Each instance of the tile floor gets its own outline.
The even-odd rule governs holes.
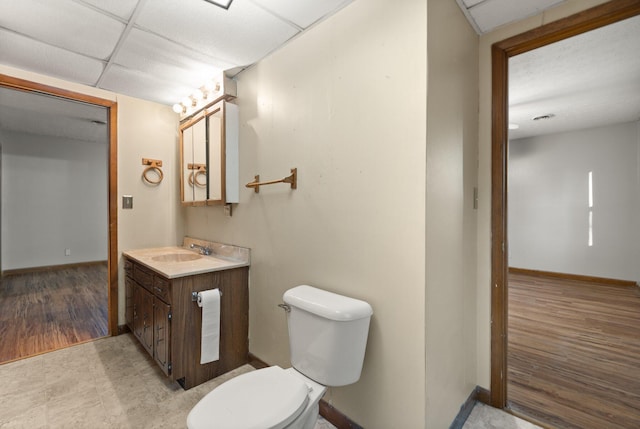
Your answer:
[[[223,382],[237,375],[253,370],[252,366],[246,365],[187,391],[168,380],[131,334],[106,338],[46,354],[6,364],[0,366],[0,429],[19,428],[39,429],[110,428],[185,428],[187,413],[204,395]],[[501,411],[482,404],[477,404],[462,429],[533,429],[538,427]],[[336,429],[332,424],[321,418],[314,429]]]
[[[253,370],[252,366],[246,365],[185,392],[178,384],[169,382],[146,353],[137,343],[131,334],[106,338],[0,366],[0,429],[15,428],[66,428],[185,428],[187,413],[202,397],[216,386],[237,375]],[[316,429],[336,429],[333,425],[322,419],[316,424]]]
[[[481,403],[477,402],[462,429],[543,429],[538,426],[500,410],[491,407]]]

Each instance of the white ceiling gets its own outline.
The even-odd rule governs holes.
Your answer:
[[[171,105],[187,97],[207,80],[217,76],[223,71],[232,76],[277,49],[293,37],[347,5],[353,0],[234,0],[228,10],[202,0],[0,0],[0,63],[11,66],[140,98]]]
[[[230,77],[276,50],[292,38],[349,4],[354,0],[234,0],[228,11],[201,0],[0,0],[0,64],[19,68],[169,105],[184,99],[205,81],[224,70]],[[511,121],[519,123],[520,129],[510,134],[512,138],[588,126],[615,120],[636,120],[640,117],[639,102],[640,56],[634,54],[640,45],[640,30],[636,18],[634,23],[613,26],[512,58],[510,64]],[[84,124],[85,134],[79,138],[91,139],[90,114],[77,114],[75,108],[47,109],[48,103],[37,103],[17,98],[4,89],[0,94],[0,130],[58,135],[74,128],[62,125],[64,120],[73,120]],[[563,2],[556,0],[449,0],[457,2],[473,27],[481,34],[501,25],[516,21]],[[68,119],[33,121],[33,115],[19,114],[23,101],[29,110],[41,105],[45,116],[56,113],[63,114]],[[537,130],[533,128],[532,117],[551,113],[556,115],[551,121],[536,121]]]
[[[478,34],[483,34],[489,32],[502,25],[520,20],[527,17],[536,15],[545,10],[565,2],[567,0],[456,0],[459,6],[472,26]]]
[[[510,58],[509,63],[509,122],[519,125],[519,129],[509,131],[509,137],[513,139],[640,120],[640,56],[638,52],[640,45],[640,15],[632,18],[592,31]],[[551,119],[534,121],[533,117],[554,115]]]
[[[107,109],[103,107],[69,100],[33,92],[18,91],[0,86],[0,133],[7,133],[30,134],[51,137],[56,137],[87,142],[108,143]]]

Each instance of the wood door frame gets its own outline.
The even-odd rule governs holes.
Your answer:
[[[17,90],[44,94],[104,107],[108,110],[109,126],[108,130],[109,136],[108,163],[108,335],[118,335],[118,298],[117,215],[117,102],[50,86],[10,76],[0,73],[0,86]]]
[[[502,409],[507,407],[507,318],[508,314],[507,301],[508,240],[507,231],[507,190],[508,100],[508,61],[510,57],[577,35],[614,23],[640,14],[640,0],[613,0],[606,3],[504,40],[492,45],[492,108],[491,177],[492,183],[491,214],[491,369],[490,402],[492,406]]]

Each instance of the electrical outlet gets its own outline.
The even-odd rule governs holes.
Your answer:
[[[224,210],[225,216],[230,217],[232,216],[232,205],[230,204],[225,204],[224,206]]]
[[[66,248],[65,251],[65,256],[70,256],[71,254],[71,250],[68,248]]]

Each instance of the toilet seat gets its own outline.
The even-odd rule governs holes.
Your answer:
[[[284,428],[297,418],[305,408],[309,399],[309,388],[305,382],[277,366],[273,366],[247,373],[229,380],[213,390],[202,399],[190,412],[187,419],[188,429],[222,428],[229,429],[280,429]]]

